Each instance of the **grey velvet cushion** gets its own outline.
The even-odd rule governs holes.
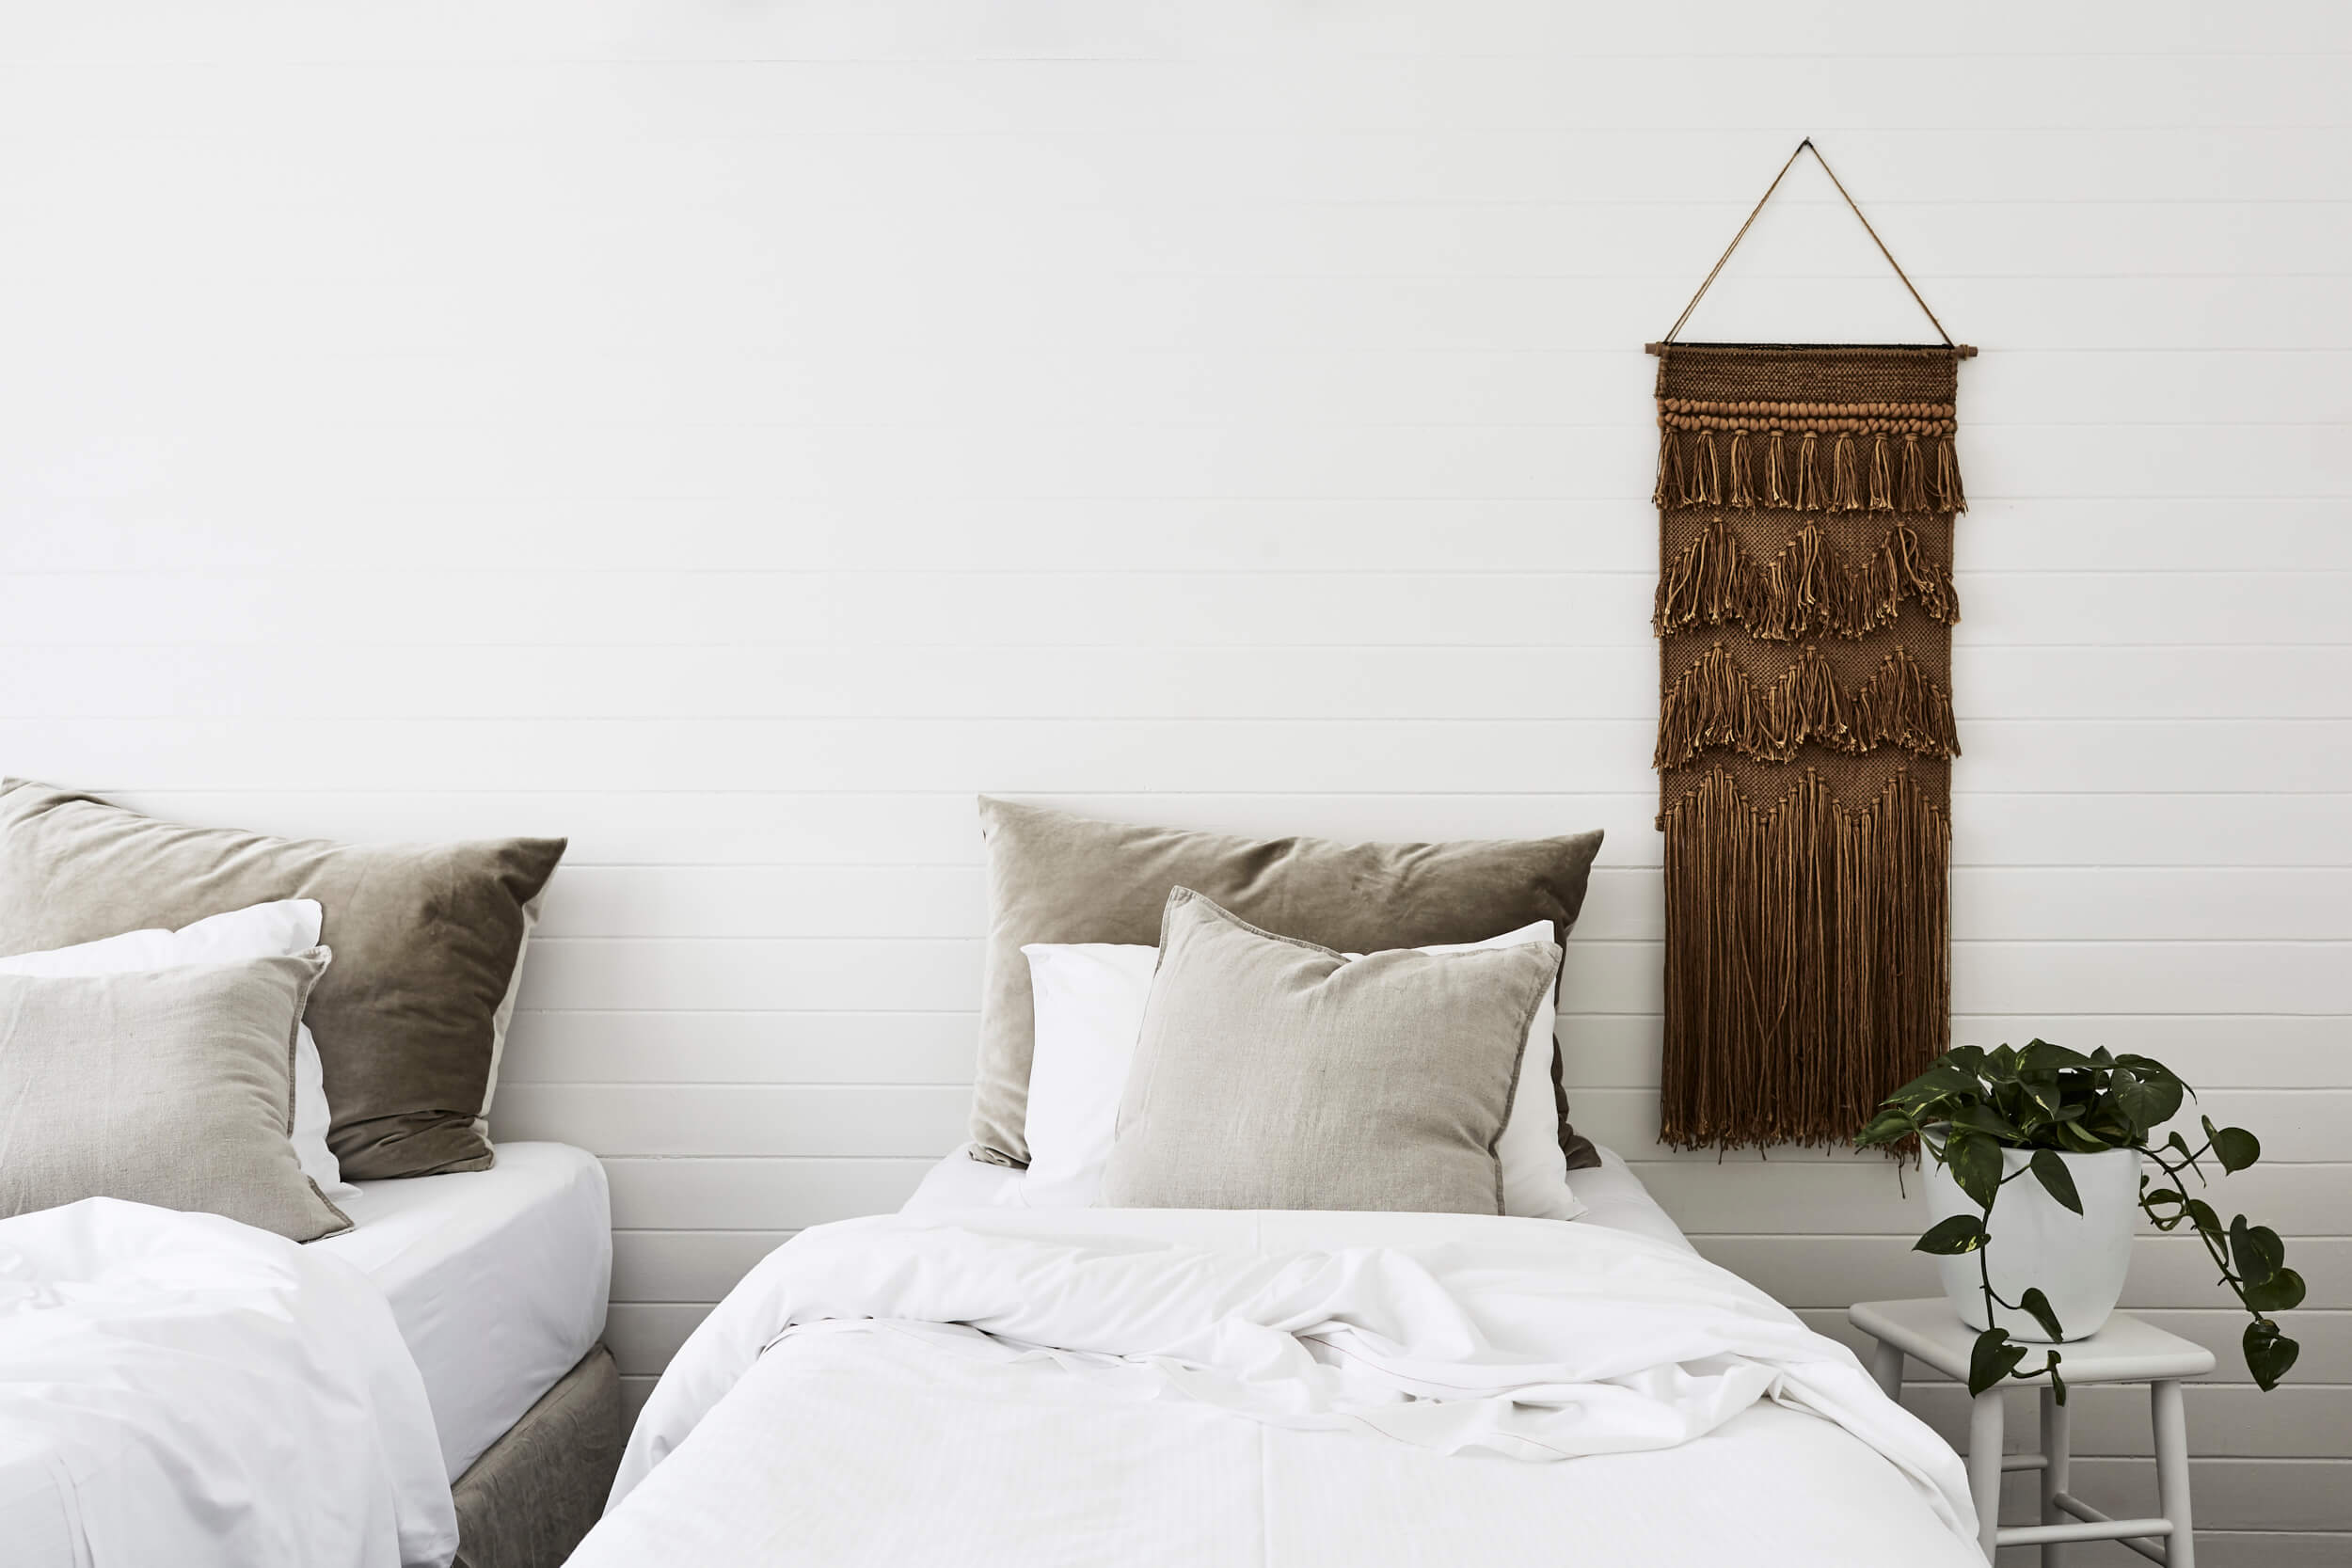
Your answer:
[[[99,976],[49,977],[0,975],[0,1215],[10,1216],[98,1196],[218,1214],[301,1242],[347,1229],[351,1224],[302,1171],[292,1142],[294,1037],[305,1002],[328,963],[326,949],[301,954]]]
[[[1387,951],[1353,962],[1332,949],[1260,930],[1191,890],[1178,887],[1168,900],[1157,963],[1104,1180],[1103,1201],[1115,1207],[1503,1212],[1503,1187],[1496,1148],[1507,1119],[1532,1020],[1557,973],[1561,952],[1550,942],[1449,953]]]
[[[338,956],[311,1000],[310,1015],[332,1117],[328,1143],[349,1180],[487,1168],[494,1155],[480,1123],[535,901],[565,849],[564,839],[512,839],[441,845],[358,847],[167,823],[88,797],[15,779],[0,784],[0,956],[64,946],[145,927],[177,927],[223,911],[286,898],[315,898],[324,910],[322,939]]]
[[[1025,1111],[1034,1040],[1033,998],[1025,943],[1154,942],[1170,889],[1180,884],[1197,890],[1250,922],[1316,943],[1354,953],[1481,941],[1548,920],[1563,942],[1579,913],[1602,834],[1597,832],[1537,840],[1355,844],[1298,837],[1265,840],[1104,821],[984,796],[978,805],[988,852],[991,910],[971,1135],[978,1157],[1005,1164],[1026,1165]],[[1600,1164],[1591,1142],[1575,1133],[1555,1054],[1549,1071],[1568,1169],[1590,1168]]]

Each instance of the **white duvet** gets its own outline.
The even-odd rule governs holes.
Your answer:
[[[1556,1559],[1569,1541],[1583,1562],[1977,1561],[1963,1466],[1944,1442],[1882,1395],[1851,1355],[1746,1283],[1674,1244],[1597,1227],[1472,1216],[1083,1211],[1041,1215],[992,1212],[858,1220],[805,1232],[756,1267],[691,1337],[656,1389],[630,1439],[607,1518],[573,1560],[581,1567],[701,1562],[1356,1563]]]
[[[226,1219],[100,1198],[0,1221],[0,1555],[13,1568],[168,1564],[181,1568],[377,1568],[450,1562],[457,1544],[453,1511],[424,1387],[381,1294],[363,1274],[329,1256]]]

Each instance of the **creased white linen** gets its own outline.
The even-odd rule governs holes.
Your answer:
[[[424,1388],[382,1295],[362,1274],[332,1257],[223,1218],[100,1198],[0,1221],[0,1533],[11,1566],[169,1562],[180,1568],[377,1568],[449,1563],[457,1546],[453,1510]]]
[[[1607,1228],[1487,1216],[1087,1211],[1031,1214],[993,1212],[858,1220],[806,1231],[758,1265],[690,1338],[651,1397],[625,1454],[613,1498],[625,1498],[779,1338],[883,1324],[964,1355],[998,1362],[1046,1359],[1066,1374],[1145,1399],[1178,1397],[1279,1428],[1367,1431],[1418,1449],[1538,1461],[1675,1449],[1713,1432],[1763,1400],[1833,1421],[1891,1464],[1954,1540],[1974,1538],[1963,1469],[1947,1446],[1878,1391],[1852,1356],[1740,1278],[1670,1243]]]

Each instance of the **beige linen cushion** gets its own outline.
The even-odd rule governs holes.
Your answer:
[[[1597,832],[1539,840],[1356,844],[1299,837],[1265,840],[1097,820],[1053,809],[982,797],[978,806],[988,852],[991,908],[972,1128],[976,1155],[997,1164],[1026,1165],[1026,1094],[1035,1037],[1030,972],[1022,947],[1030,943],[1149,944],[1156,941],[1171,887],[1192,887],[1248,921],[1335,949],[1361,952],[1485,941],[1538,921],[1551,922],[1562,942],[1578,916],[1602,834]],[[1600,1163],[1592,1144],[1573,1132],[1556,1053],[1548,1067],[1568,1169],[1591,1168]]]
[[[1497,1155],[1534,1015],[1557,973],[1561,952],[1550,942],[1449,953],[1384,951],[1352,962],[1341,952],[1258,929],[1193,890],[1178,887],[1168,899],[1158,961],[1104,1181],[1103,1201],[1112,1207],[1503,1212],[1502,1175]]]
[[[351,1223],[302,1171],[292,1142],[294,1037],[306,1001],[329,961],[326,948],[299,954],[97,976],[48,977],[0,975],[0,1216],[11,1216],[99,1196],[221,1215],[301,1242],[348,1229]]]
[[[220,911],[284,899],[313,898],[324,908],[322,939],[338,956],[311,999],[310,1016],[331,1116],[328,1144],[349,1181],[486,1168],[494,1157],[482,1123],[537,899],[566,847],[563,839],[513,839],[441,845],[353,846],[163,822],[92,798],[15,779],[0,783],[0,956],[63,947],[145,927],[178,927]]]

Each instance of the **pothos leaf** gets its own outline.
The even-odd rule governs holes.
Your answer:
[[[2192,1222],[2200,1231],[2217,1236],[2223,1235],[2223,1229],[2217,1213],[2207,1202],[2192,1197],[2185,1200],[2185,1207]]]
[[[1975,1093],[1980,1088],[1977,1075],[1947,1061],[1938,1062],[1917,1077],[1895,1090],[1887,1099],[1886,1103],[1916,1109],[1947,1095]]]
[[[2068,1390],[2059,1371],[2061,1357],[2054,1351],[2049,1354],[2045,1370],[2049,1376],[2056,1403],[2062,1407],[2067,1403]]]
[[[1956,1129],[1945,1145],[1945,1158],[1956,1183],[1981,1208],[1989,1210],[1997,1193],[2002,1175],[2002,1161],[1999,1148],[1991,1137],[1976,1132]]]
[[[2256,1135],[2242,1128],[2225,1127],[2209,1133],[2215,1153],[2226,1173],[2234,1173],[2253,1165],[2260,1158],[2261,1146]]]
[[[2108,1095],[2130,1132],[2141,1135],[2170,1118],[2178,1111],[2183,1094],[2183,1085],[2169,1076],[2152,1079],[2134,1069],[2119,1067],[2112,1075]]]
[[[2299,1356],[2299,1343],[2282,1334],[2276,1323],[2267,1319],[2258,1319],[2247,1325],[2242,1341],[2246,1364],[2259,1388],[2265,1392],[2275,1388]]]
[[[1913,1250],[1938,1256],[1957,1256],[1979,1250],[1990,1238],[1978,1215],[1963,1214],[1949,1217],[1938,1223],[1920,1237]]]
[[[2274,1277],[2283,1263],[2283,1243],[2276,1231],[2265,1227],[2250,1226],[2241,1213],[2233,1218],[2229,1230],[2230,1254],[2243,1284],[2249,1287],[2263,1286]]]
[[[1897,1141],[1916,1132],[1915,1122],[1908,1112],[1899,1108],[1887,1108],[1877,1113],[1855,1136],[1853,1141],[1857,1147],[1867,1148]]]
[[[2016,1125],[1993,1105],[1981,1103],[1956,1107],[1950,1115],[1954,1126],[1983,1132],[1997,1140],[2010,1144],[2022,1141],[2024,1134]]]
[[[2259,1286],[2249,1285],[2243,1289],[2245,1302],[2253,1311],[2264,1313],[2289,1310],[2301,1304],[2306,1294],[2305,1284],[2297,1271],[2280,1266],[2268,1279]]]
[[[1972,1349],[1967,1386],[1972,1396],[1983,1393],[2008,1377],[2023,1360],[2027,1352],[2025,1345],[2010,1341],[2005,1330],[1994,1326],[1979,1335]]]
[[[2074,1051],[2038,1038],[2030,1042],[2020,1055],[2018,1066],[2021,1073],[2053,1072],[2060,1069],[2089,1068],[2091,1064],[2090,1059]]]
[[[2027,1312],[2053,1341],[2064,1338],[2063,1330],[2047,1298],[2040,1289],[2028,1287],[2019,1298],[2019,1307]]]
[[[2083,1207],[2074,1180],[2063,1157],[2054,1150],[2042,1149],[2033,1153],[2030,1164],[2033,1175],[2055,1200],[2077,1215],[2083,1214]]]

